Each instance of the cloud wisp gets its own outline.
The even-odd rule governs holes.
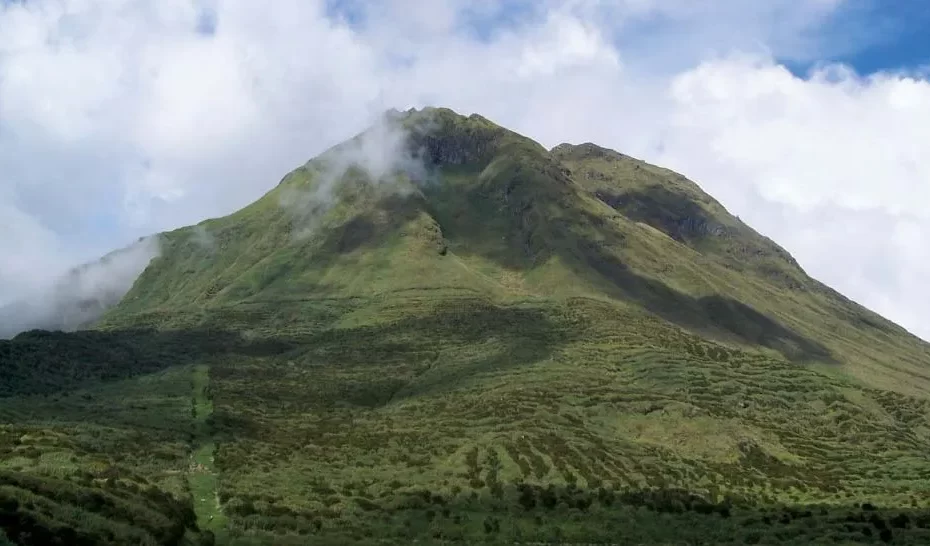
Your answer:
[[[144,238],[126,248],[110,253],[99,260],[70,270],[67,274],[46,284],[38,286],[12,303],[0,308],[0,338],[10,338],[21,332],[34,329],[72,331],[88,325],[97,319],[107,310],[119,302],[132,287],[135,281],[153,259],[159,255],[160,248],[158,236]]]
[[[412,129],[404,125],[402,113],[392,109],[379,115],[368,129],[353,138],[328,149],[305,166],[310,174],[310,186],[289,186],[282,188],[279,197],[280,206],[289,213],[294,224],[292,232],[297,239],[311,235],[322,217],[339,199],[339,191],[348,178],[354,183],[374,187],[383,192],[403,195],[413,190],[414,185],[428,179],[428,168],[421,155],[412,145],[412,135],[417,132],[427,131],[431,128],[429,123],[422,123]]]

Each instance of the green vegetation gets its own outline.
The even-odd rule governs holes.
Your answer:
[[[179,464],[186,458],[189,423],[189,372],[175,368],[128,380],[122,380],[70,391],[0,399],[0,524],[9,539],[18,544],[184,544],[195,521]],[[57,359],[62,357],[59,344],[50,344]]]
[[[13,355],[9,360],[0,358],[4,371],[0,384],[7,389],[19,388],[25,394],[0,398],[0,524],[9,539],[18,544],[193,544],[199,540],[188,477],[191,449],[202,433],[192,415],[192,395],[196,377],[205,379],[201,370],[186,363],[208,354],[223,354],[219,347],[234,348],[222,335],[203,332],[161,333],[128,330],[117,332],[84,332],[73,334],[31,332],[0,344],[0,355]]]
[[[0,428],[0,527],[13,542],[30,543],[21,529],[68,529],[103,543],[358,544],[566,542],[650,544],[925,544],[930,542],[930,382],[930,351],[920,340],[808,277],[785,251],[729,214],[695,185],[676,174],[589,144],[546,149],[481,117],[430,109],[398,116],[428,168],[374,181],[358,169],[346,169],[329,202],[308,200],[345,144],[291,173],[260,201],[228,217],[162,235],[163,252],[91,333],[27,333],[0,346]],[[86,490],[135,508],[134,514],[73,501]]]

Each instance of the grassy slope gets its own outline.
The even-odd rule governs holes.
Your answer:
[[[194,432],[192,447],[216,445],[217,487],[231,543],[350,543],[378,539],[541,540],[654,542],[677,540],[762,543],[871,541],[926,542],[928,461],[926,345],[808,278],[781,249],[732,218],[694,185],[672,173],[589,146],[544,149],[477,116],[463,118],[441,111],[411,114],[404,122],[414,127],[428,117],[433,130],[413,137],[439,169],[420,181],[404,177],[372,188],[360,173],[348,172],[339,200],[325,214],[308,219],[305,208],[281,207],[282,199],[301,204],[320,178],[325,158],[295,171],[260,201],[233,215],[164,235],[164,252],[99,327],[114,336],[130,327],[155,327],[169,341],[183,332],[210,332],[211,345],[166,362],[208,365],[213,409],[208,432]],[[865,501],[893,511],[876,513],[855,506]],[[34,384],[25,372],[13,390]]]
[[[332,537],[333,543],[389,536],[402,543],[413,537],[479,538],[483,537],[588,540],[604,540],[627,531],[633,517],[641,517],[642,537],[716,537],[741,540],[766,529],[755,510],[735,511],[732,527],[716,518],[663,532],[663,521],[599,502],[578,510],[578,505],[616,492],[682,489],[716,501],[728,494],[772,506],[812,503],[845,506],[867,501],[893,507],[925,506],[929,466],[922,458],[927,441],[914,430],[925,420],[926,403],[858,387],[781,360],[711,344],[651,319],[588,300],[573,300],[558,306],[533,302],[497,307],[481,301],[458,300],[455,310],[395,302],[406,318],[395,324],[344,328],[292,340],[296,349],[275,358],[229,360],[213,368],[220,444],[217,461],[222,471],[221,497],[239,531],[273,528]],[[559,502],[547,508],[541,490],[533,489],[528,502],[521,487],[557,487]],[[820,521],[803,540],[843,531],[842,522],[834,529]],[[485,533],[484,522],[492,517],[504,522],[506,530]]]
[[[843,363],[842,371],[870,385],[921,396],[930,391],[930,375],[927,368],[930,358],[927,345],[898,326],[851,301],[808,276],[784,250],[731,215],[718,203],[685,178],[672,172],[590,144],[576,146],[560,145],[552,153],[572,170],[574,179],[589,193],[626,216],[658,229],[667,235],[660,263],[642,265],[653,275],[683,284],[689,292],[697,294],[710,292],[725,293],[828,348],[833,360]],[[690,257],[692,268],[686,275],[669,270],[679,266],[668,258],[674,255],[676,246],[683,251],[694,249],[702,255]],[[646,254],[637,249],[625,257],[636,260]]]

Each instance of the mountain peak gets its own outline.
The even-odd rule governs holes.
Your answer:
[[[528,146],[543,150],[542,146],[525,137],[507,129],[478,114],[462,115],[448,108],[429,107],[421,110],[410,110],[402,119],[402,127],[409,132],[411,147],[422,155],[430,165],[483,165],[488,163],[493,155],[506,146]]]
[[[549,151],[554,155],[565,158],[582,159],[598,158],[615,160],[632,159],[627,156],[614,150],[600,146],[590,142],[586,142],[581,144],[562,143],[554,147]]]
[[[381,163],[385,162],[402,163],[409,167],[415,161],[419,166],[430,168],[446,165],[486,165],[501,148],[507,146],[531,147],[539,151],[545,151],[542,146],[525,137],[494,123],[479,114],[462,115],[448,108],[436,107],[428,107],[421,109],[410,108],[406,112],[391,108],[381,114],[373,124],[352,138],[328,149],[310,162],[320,165],[328,162],[337,165],[370,163],[372,158]]]
[[[191,304],[219,306],[312,293],[364,299],[378,293],[427,293],[438,286],[501,298],[524,297],[558,298],[584,296],[625,302],[688,330],[720,340],[775,349],[792,358],[843,358],[851,344],[831,345],[831,331],[846,329],[847,318],[864,314],[852,303],[836,297],[807,275],[784,249],[750,228],[685,176],[590,142],[557,145],[551,150],[478,114],[462,115],[448,108],[390,110],[371,128],[310,161],[312,168],[297,169],[264,199],[235,214],[166,236],[163,256],[154,260],[112,316],[123,320],[158,309],[184,307]],[[832,326],[824,326],[823,314],[833,316]]]

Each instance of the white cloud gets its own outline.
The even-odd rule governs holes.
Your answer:
[[[59,271],[63,263],[94,258],[102,248],[122,247],[143,235],[225,214],[259,197],[293,167],[364,128],[377,110],[432,104],[483,114],[552,146],[563,141],[594,141],[673,168],[693,178],[743,218],[787,247],[813,275],[929,337],[930,290],[922,285],[930,259],[920,242],[930,238],[930,215],[922,205],[930,196],[930,163],[921,148],[930,136],[930,84],[919,76],[883,74],[862,78],[843,68],[828,67],[800,80],[772,59],[814,60],[851,46],[838,31],[824,26],[843,5],[842,0],[777,0],[698,3],[675,0],[547,0],[540,2],[390,1],[344,0],[359,17],[332,18],[324,1],[281,0],[271,8],[242,0],[144,2],[140,0],[34,0],[0,5],[0,214],[14,229],[0,230],[0,301],[33,282],[33,271]],[[205,5],[215,12],[216,32],[208,37],[197,32]],[[463,27],[463,21],[499,18],[509,21],[485,32]]]
[[[930,179],[930,161],[922,160],[924,144],[930,137],[930,82],[882,75],[862,80],[852,73],[837,70],[815,72],[807,81],[795,77],[784,68],[763,62],[732,60],[703,65],[677,78],[672,85],[672,99],[677,109],[672,132],[680,140],[695,141],[703,139],[716,162],[751,174],[759,192],[770,201],[781,202],[804,211],[828,203],[852,210],[878,208],[895,214],[930,215],[921,203],[930,198],[930,185],[918,182]]]
[[[930,274],[930,258],[923,242],[930,238],[930,212],[924,204],[930,197],[930,163],[921,149],[930,136],[930,83],[902,76],[880,75],[862,79],[849,70],[825,69],[803,80],[767,60],[738,58],[705,64],[675,78],[670,86],[670,113],[662,150],[654,160],[686,172],[757,228],[788,248],[810,273],[857,300],[927,337],[930,331],[919,317],[930,305],[930,291],[923,280]]]
[[[20,295],[38,279],[46,282],[68,264],[59,257],[59,247],[56,235],[34,218],[22,212],[13,204],[0,202],[0,218],[3,218],[3,235],[0,239],[0,255],[2,259],[0,271],[0,301],[7,301]]]
[[[66,276],[42,280],[17,295],[17,300],[12,305],[0,307],[0,339],[33,328],[58,329],[69,331],[80,328],[99,318],[102,312],[119,302],[128,291],[147,265],[160,251],[158,237],[148,237],[140,240],[126,248],[108,254],[99,261],[72,271]],[[36,264],[25,264],[31,268]]]

